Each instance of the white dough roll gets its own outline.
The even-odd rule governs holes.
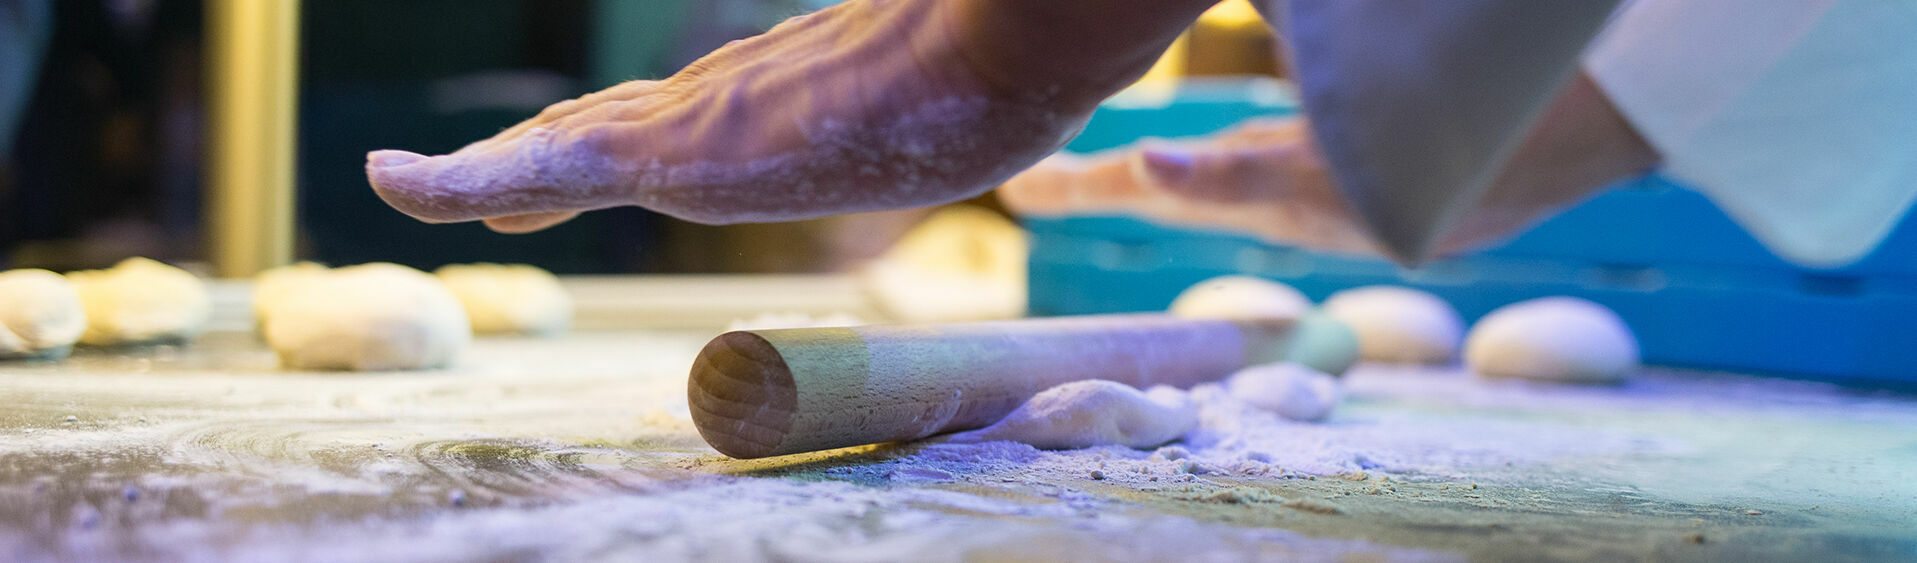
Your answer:
[[[396,264],[375,263],[326,271],[306,283],[288,285],[264,317],[263,334],[285,367],[299,369],[374,371],[423,369],[450,366],[472,341],[471,327],[458,300],[435,276]]]
[[[63,359],[84,333],[87,324],[85,310],[76,288],[63,277],[51,271],[32,269],[22,269],[0,273],[0,359]]]

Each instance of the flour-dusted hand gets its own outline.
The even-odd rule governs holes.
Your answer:
[[[1097,102],[1141,75],[1180,31],[1208,5],[1203,0],[1139,3],[1112,8],[1091,0],[1035,4],[1002,0],[856,0],[787,21],[759,37],[733,42],[666,80],[633,82],[552,106],[531,120],[448,155],[430,157],[402,151],[376,151],[368,155],[367,174],[378,195],[399,210],[427,222],[487,221],[496,231],[523,232],[545,228],[587,210],[633,204],[702,223],[765,222],[944,203],[983,193],[1061,146],[1080,129]]]

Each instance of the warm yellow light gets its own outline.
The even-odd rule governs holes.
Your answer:
[[[1141,79],[1128,89],[1127,95],[1136,98],[1168,101],[1175,92],[1178,81],[1185,73],[1189,41],[1187,37],[1181,36]]]
[[[1249,0],[1227,0],[1216,5],[1203,14],[1199,21],[1200,25],[1223,27],[1264,26],[1265,22]]]
[[[1175,92],[1179,80],[1185,75],[1189,56],[1189,33],[1179,39],[1140,80],[1127,90],[1125,96],[1134,102],[1169,101]],[[1267,25],[1249,0],[1227,0],[1206,11],[1197,22],[1198,26],[1221,27],[1260,26]]]

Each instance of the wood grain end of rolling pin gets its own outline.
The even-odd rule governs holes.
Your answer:
[[[688,388],[689,405],[701,437],[721,453],[734,458],[748,459],[773,456],[790,429],[795,412],[797,392],[792,373],[776,349],[762,337],[751,332],[740,331],[722,334],[707,344],[693,366]]]

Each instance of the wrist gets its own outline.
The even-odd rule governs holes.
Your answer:
[[[1184,30],[1218,0],[960,0],[938,3],[945,29],[959,54],[986,82],[1005,93],[1041,96],[1045,99],[1089,108],[1142,77]]]

